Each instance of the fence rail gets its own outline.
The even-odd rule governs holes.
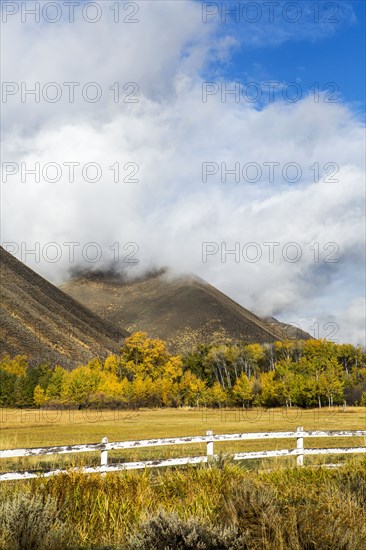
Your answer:
[[[155,467],[178,466],[188,464],[206,463],[218,457],[214,453],[214,442],[257,440],[264,439],[296,439],[296,448],[254,452],[236,453],[231,456],[235,460],[239,460],[291,456],[296,456],[297,465],[301,467],[304,463],[304,455],[318,455],[360,453],[366,453],[366,447],[311,448],[304,448],[304,438],[311,437],[323,438],[330,437],[366,437],[366,430],[346,431],[304,431],[302,427],[298,427],[296,431],[276,432],[267,432],[228,434],[215,434],[208,430],[204,436],[127,441],[109,442],[105,436],[99,444],[72,445],[32,448],[0,450],[0,458],[28,457],[52,455],[60,455],[72,453],[101,452],[101,465],[97,467],[84,467],[65,470],[58,470],[39,472],[10,472],[0,474],[0,481],[26,479],[34,478],[40,476],[48,477],[70,471],[76,471],[86,473],[102,473],[133,469],[139,469]],[[125,449],[181,445],[194,443],[206,443],[207,447],[205,456],[162,459],[115,464],[108,464],[108,451],[120,449]]]

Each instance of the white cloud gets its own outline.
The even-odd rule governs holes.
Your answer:
[[[20,104],[15,96],[9,105],[2,161],[33,163],[97,162],[104,168],[100,183],[86,183],[79,175],[74,183],[67,181],[68,170],[64,167],[59,183],[35,183],[30,176],[24,184],[14,175],[3,187],[4,216],[2,242],[57,243],[62,247],[62,259],[56,263],[27,261],[38,271],[59,283],[70,268],[65,242],[98,242],[103,248],[103,258],[94,267],[105,265],[113,259],[112,243],[137,242],[139,263],[134,272],[168,264],[178,272],[195,272],[250,309],[264,315],[274,314],[291,321],[316,318],[322,325],[335,315],[343,321],[342,338],[358,343],[360,336],[361,316],[358,298],[362,291],[364,218],[363,205],[364,146],[362,125],[345,105],[312,102],[311,96],[294,105],[276,102],[259,111],[249,104],[222,103],[218,94],[202,104],[200,74],[218,50],[217,40],[224,40],[227,54],[235,41],[228,36],[223,38],[215,25],[202,25],[199,4],[188,2],[145,3],[140,25],[118,27],[102,22],[96,26],[72,24],[38,28],[11,23],[5,35],[5,81],[98,81],[105,91],[112,82],[136,81],[140,88],[140,103],[116,104],[108,91],[105,100],[94,105],[80,100],[73,104]],[[260,183],[221,181],[220,174],[208,178],[206,184],[201,180],[202,162],[227,163],[228,168],[256,161],[264,173]],[[139,183],[114,183],[111,167],[115,163],[137,162]],[[238,242],[241,255],[237,264],[231,254],[224,263],[219,252],[202,262],[202,242],[215,242],[221,248],[233,249]],[[302,169],[301,181],[290,184],[281,176],[283,165],[295,161]],[[242,256],[243,249],[249,242],[256,242],[263,256],[254,264]],[[301,259],[293,263],[281,255],[292,241],[301,249]],[[340,166],[333,183],[324,181],[324,165],[333,162]],[[273,183],[267,180],[264,163],[277,162],[281,165]],[[319,163],[321,180],[314,184],[313,163]],[[269,260],[269,242],[276,243],[273,262]],[[121,249],[120,258],[133,251]],[[295,247],[287,248],[290,259]]]

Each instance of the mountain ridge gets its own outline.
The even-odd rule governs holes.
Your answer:
[[[218,330],[222,330],[235,339],[261,343],[287,339],[286,326],[278,321],[270,323],[247,309],[203,279],[195,275],[172,275],[164,269],[133,280],[128,280],[125,276],[112,272],[90,272],[72,277],[60,287],[64,291],[112,323],[131,332],[139,330],[146,332],[152,337],[168,340],[175,339],[183,330],[206,330],[208,336],[212,335]]]
[[[23,354],[35,361],[50,361],[69,368],[98,356],[104,356],[119,349],[128,333],[115,327],[65,293],[0,247],[0,290],[1,296],[0,319],[0,354]]]

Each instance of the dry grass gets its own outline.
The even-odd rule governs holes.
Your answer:
[[[196,547],[205,550],[241,549],[296,550],[366,550],[366,490],[365,461],[353,460],[338,469],[290,468],[275,468],[268,472],[247,471],[229,461],[221,461],[211,466],[189,467],[176,469],[136,471],[113,474],[88,476],[74,473],[44,480],[40,479],[23,482],[1,483],[0,496],[2,502],[12,501],[17,493],[27,493],[38,496],[45,502],[49,499],[56,501],[62,523],[67,526],[74,539],[72,548],[78,549],[161,550],[191,550]],[[54,550],[52,545],[46,550]]]
[[[0,502],[15,502],[18,494],[33,495],[45,502],[57,502],[58,519],[72,538],[71,550],[154,550],[227,549],[312,550],[366,550],[366,463],[363,457],[331,457],[330,461],[342,460],[347,463],[336,469],[306,467],[297,469],[293,458],[234,463],[228,459],[221,459],[212,465],[122,472],[105,476],[80,474],[75,472],[46,479],[0,483]],[[366,429],[366,408],[338,408],[317,410],[228,410],[214,411],[179,409],[125,411],[39,411],[1,410],[2,448],[30,447],[100,442],[105,435],[111,441],[206,434],[208,428],[217,433],[230,433],[293,430],[299,425],[308,430]],[[99,463],[100,454],[87,453],[82,454],[2,461],[2,471],[36,468],[53,468]],[[113,452],[108,455],[111,461],[205,454],[205,445],[188,445]],[[266,440],[215,444],[215,452],[231,453],[238,451],[294,447],[294,440]],[[305,439],[305,445],[313,447],[365,445],[364,438]],[[306,457],[306,463],[323,462],[328,458]],[[9,550],[9,545],[0,541],[0,550]],[[57,550],[55,545],[46,550]],[[37,538],[37,531],[31,535]]]
[[[145,439],[159,437],[175,437],[205,434],[208,429],[212,429],[215,433],[231,433],[292,430],[301,425],[306,430],[345,430],[366,429],[366,408],[356,407],[344,409],[338,407],[333,409],[253,409],[249,410],[235,409],[210,410],[184,409],[165,409],[130,411],[111,411],[73,410],[53,411],[0,409],[1,431],[1,449],[57,445],[99,443],[106,435],[110,441]],[[76,455],[53,455],[40,458],[27,458],[3,460],[1,464],[1,471],[17,471],[15,470],[65,468],[84,465],[98,465],[100,458],[98,453],[85,453]],[[200,455],[205,453],[205,445],[185,445],[110,452],[108,457],[111,462]],[[215,444],[215,452],[228,453],[271,449],[294,448],[295,440],[260,440],[256,441],[221,443]],[[305,439],[305,447],[340,447],[365,445],[365,438],[332,438],[322,439]],[[329,457],[308,457],[308,463],[329,461]],[[337,457],[333,455],[332,462],[336,461]],[[287,460],[278,459],[281,464]]]

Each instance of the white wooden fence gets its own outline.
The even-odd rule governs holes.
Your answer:
[[[34,478],[40,476],[47,477],[70,471],[76,471],[86,473],[103,473],[123,470],[205,463],[218,457],[214,453],[214,442],[244,441],[266,439],[296,439],[296,448],[254,452],[236,453],[231,456],[235,460],[290,456],[297,456],[297,466],[304,465],[304,455],[321,455],[359,453],[366,453],[366,447],[312,448],[304,448],[304,438],[309,437],[317,438],[334,437],[340,438],[347,437],[366,437],[366,430],[348,431],[304,431],[302,427],[298,427],[295,431],[228,434],[220,434],[214,435],[212,431],[207,431],[205,436],[199,436],[129,441],[109,442],[105,436],[100,444],[90,444],[4,450],[0,451],[0,458],[29,457],[52,455],[59,455],[72,453],[101,452],[101,463],[99,467],[90,467],[74,468],[70,470],[56,470],[44,472],[10,472],[0,474],[0,481],[26,479]],[[112,464],[108,464],[108,451],[120,449],[133,449],[147,447],[168,446],[189,444],[206,443],[206,455],[202,456],[151,460],[146,461]]]

